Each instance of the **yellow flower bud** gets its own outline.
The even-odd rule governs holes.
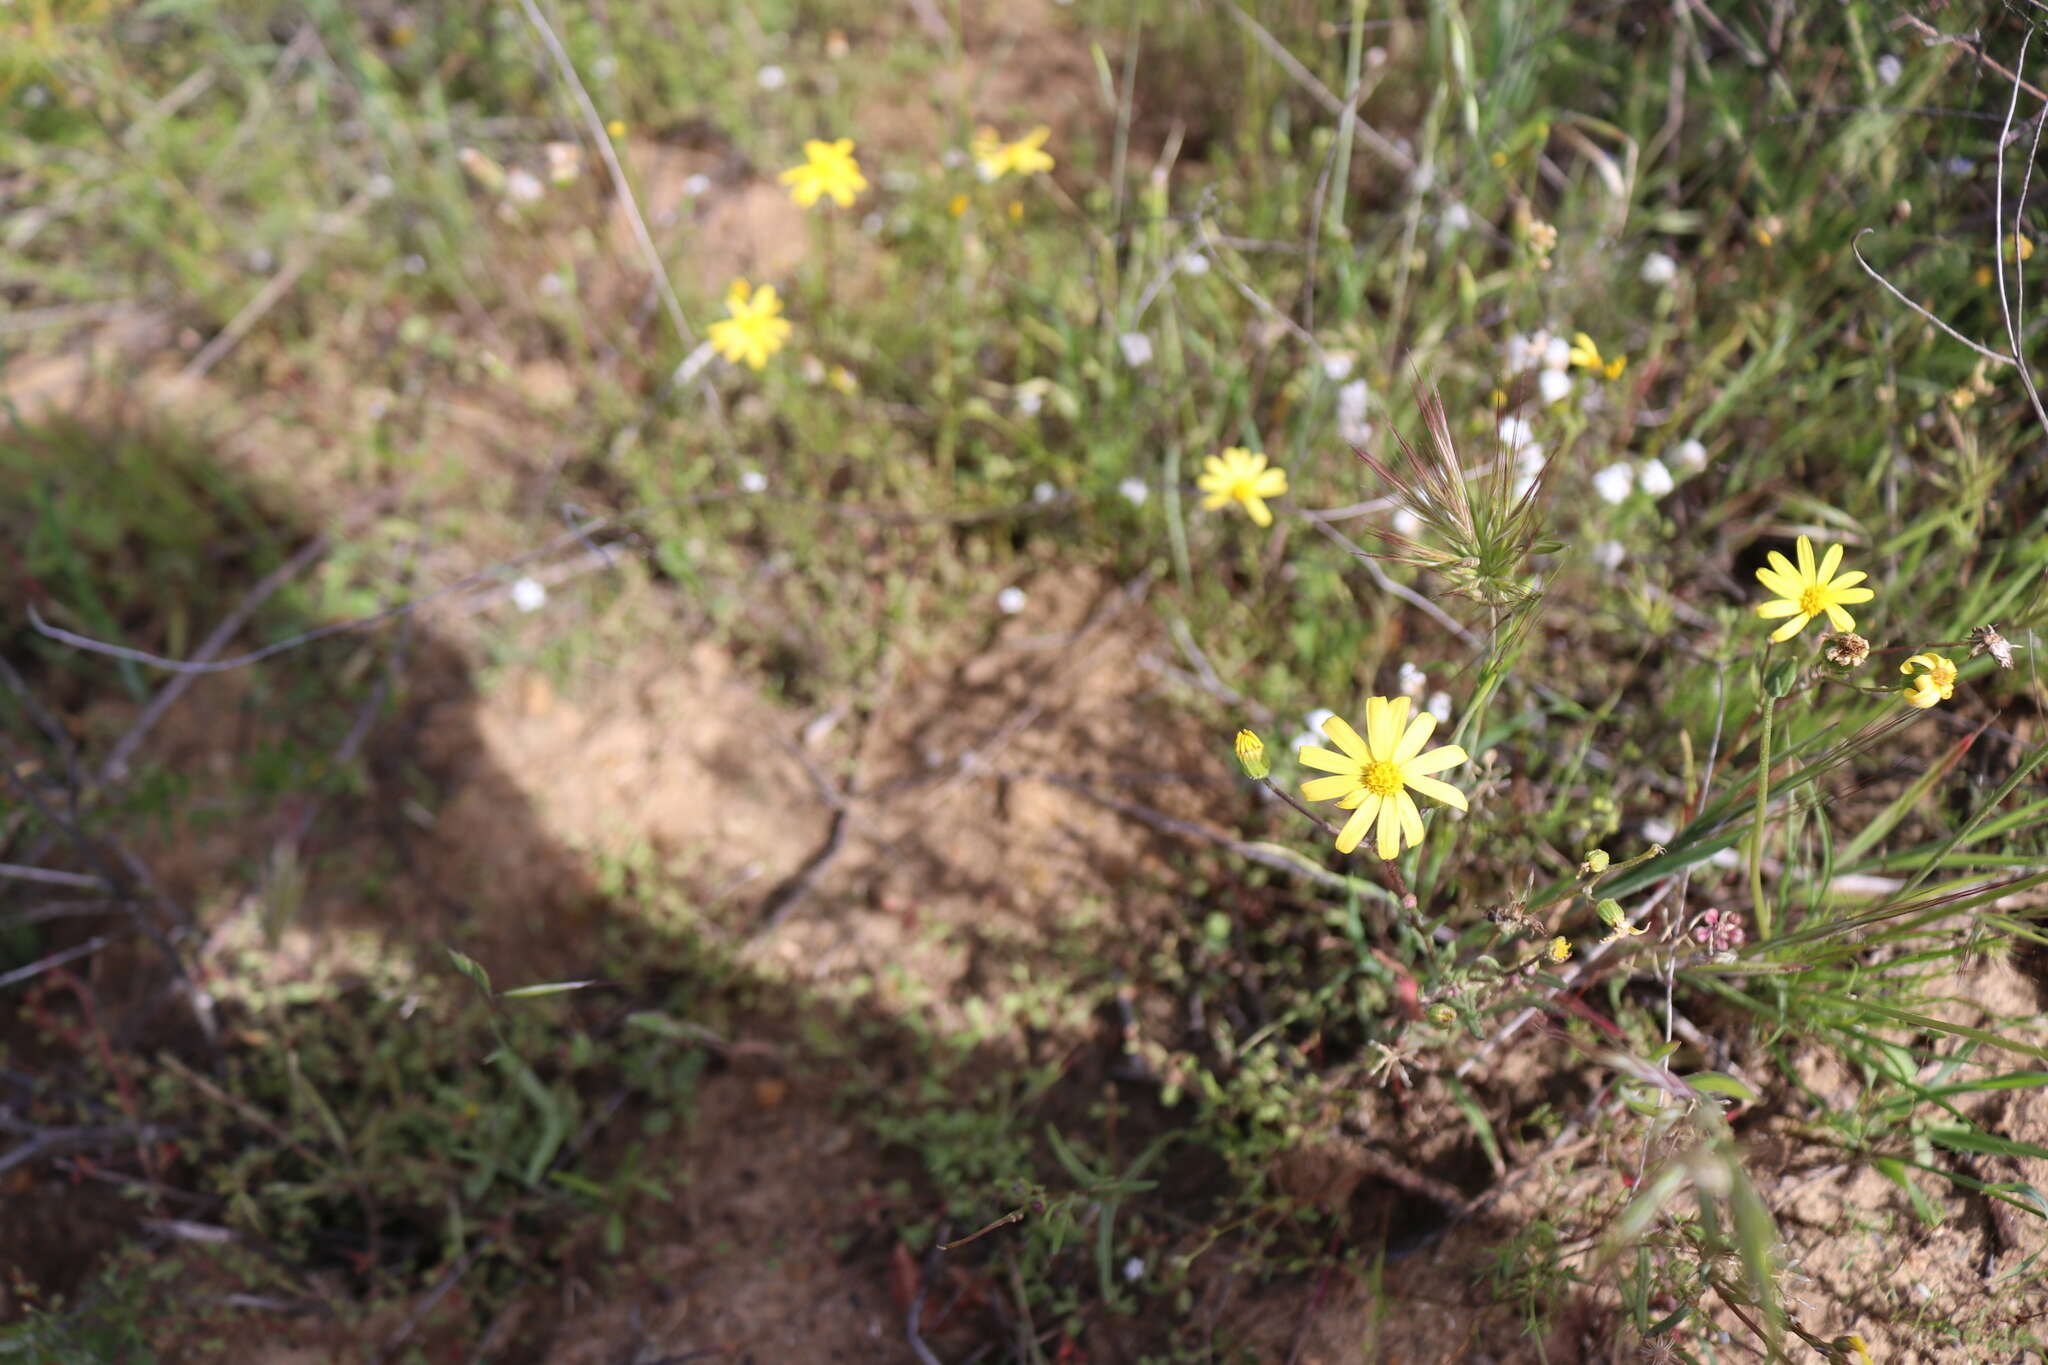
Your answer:
[[[1562,963],[1569,959],[1572,953],[1572,945],[1564,936],[1559,936],[1552,939],[1547,950],[1547,954],[1553,963]]]
[[[1247,776],[1255,780],[1263,780],[1270,774],[1270,765],[1262,740],[1256,733],[1248,729],[1242,729],[1236,735],[1235,746],[1237,757]]]

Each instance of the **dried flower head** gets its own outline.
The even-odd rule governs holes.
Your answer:
[[[1971,646],[1968,657],[1973,658],[1987,652],[2003,670],[2015,668],[2012,654],[2014,650],[2022,647],[2013,645],[1997,632],[1996,624],[1987,624],[1974,629],[1970,633]]]
[[[1830,663],[1847,668],[1859,667],[1867,661],[1870,651],[1870,642],[1853,631],[1824,635],[1825,656]]]

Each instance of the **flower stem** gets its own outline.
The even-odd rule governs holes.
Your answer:
[[[1763,890],[1762,867],[1762,850],[1766,827],[1766,815],[1769,796],[1773,710],[1775,700],[1766,689],[1762,701],[1755,823],[1749,851],[1749,881],[1759,940],[1772,937],[1772,910]]]

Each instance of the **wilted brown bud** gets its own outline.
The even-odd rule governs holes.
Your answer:
[[[1994,624],[1987,624],[1970,631],[1971,646],[1969,657],[1973,658],[1982,653],[1989,653],[2003,670],[2015,668],[2011,652],[2019,646],[2014,646],[1999,634]]]
[[[1825,656],[1829,662],[1842,667],[1851,668],[1860,666],[1867,661],[1870,651],[1870,643],[1863,637],[1851,632],[1828,635],[1825,650]]]

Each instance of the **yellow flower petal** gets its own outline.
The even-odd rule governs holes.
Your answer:
[[[1768,637],[1774,642],[1783,642],[1790,639],[1800,633],[1812,617],[1803,613],[1790,619]]]
[[[1796,586],[1800,581],[1800,576],[1791,561],[1781,552],[1773,550],[1768,553],[1767,558],[1770,567],[1786,581]]]
[[[1405,778],[1433,773],[1467,762],[1470,757],[1462,747],[1455,745],[1446,745],[1422,754],[1400,765]]]
[[[1874,598],[1874,591],[1868,588],[1857,587],[1832,593],[1835,600],[1843,604],[1852,605],[1870,601]]]
[[[1376,696],[1368,699],[1366,706],[1366,744],[1370,758],[1377,760],[1387,755],[1398,738],[1399,727],[1391,720],[1391,704],[1388,698]]]
[[[1846,573],[1832,579],[1829,585],[1832,590],[1841,590],[1850,588],[1859,583],[1863,582],[1868,576],[1867,572],[1858,570]]]
[[[1244,497],[1244,504],[1248,515],[1254,524],[1262,528],[1270,527],[1273,521],[1273,517],[1265,502],[1257,495]]]
[[[1419,847],[1424,837],[1424,830],[1419,810],[1411,797],[1404,790],[1393,799],[1393,804],[1398,806],[1403,834],[1409,846]]]
[[[1800,577],[1802,581],[1811,582],[1817,580],[1815,557],[1811,541],[1808,536],[1802,535],[1797,538],[1796,547]]]
[[[1840,565],[1843,554],[1843,546],[1839,543],[1829,547],[1822,559],[1816,575],[1817,579],[1823,582],[1831,579],[1835,571]]]
[[[1371,750],[1353,727],[1341,717],[1333,715],[1325,719],[1321,727],[1324,734],[1356,762],[1363,762],[1371,758]],[[1372,713],[1368,702],[1368,717]]]
[[[1382,799],[1366,793],[1365,799],[1352,814],[1339,833],[1335,845],[1340,854],[1354,851],[1377,817],[1382,803]]]
[[[1797,580],[1769,569],[1760,568],[1756,572],[1757,581],[1777,596],[1795,600],[1803,589]]]
[[[1264,470],[1258,475],[1253,485],[1253,492],[1259,497],[1275,497],[1285,494],[1288,490],[1288,483],[1286,471],[1277,467]]]
[[[1831,602],[1824,605],[1824,609],[1831,623],[1837,631],[1844,633],[1854,632],[1855,626],[1854,619],[1840,606]]]
[[[1376,841],[1376,851],[1383,860],[1391,860],[1397,857],[1401,850],[1401,828],[1398,801],[1392,798],[1382,800],[1377,820]]]
[[[1356,773],[1363,759],[1348,757],[1342,754],[1318,747],[1311,747],[1298,750],[1298,760],[1305,766],[1328,772],[1341,773]]]
[[[1391,760],[1398,765],[1405,765],[1419,754],[1432,736],[1436,723],[1435,717],[1426,711],[1417,715],[1409,724],[1391,756]]]
[[[1360,788],[1355,772],[1350,775],[1337,775],[1312,779],[1302,783],[1300,789],[1306,799],[1313,801],[1339,800]]]
[[[1796,601],[1780,598],[1758,604],[1754,609],[1756,615],[1766,619],[1772,619],[1799,614],[1801,609]]]
[[[1436,778],[1416,774],[1411,770],[1404,778],[1405,785],[1460,812],[1470,810],[1466,795],[1457,788]]]

